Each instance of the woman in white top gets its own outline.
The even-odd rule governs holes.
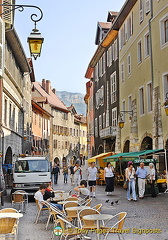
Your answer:
[[[80,185],[80,181],[81,173],[82,170],[78,162],[76,162],[74,169],[74,182],[75,186],[79,186]]]
[[[108,162],[107,165],[107,167],[105,167],[104,172],[104,180],[106,183],[106,187],[105,191],[107,192],[107,195],[112,194],[112,191],[114,191],[114,169],[110,162]]]
[[[154,164],[153,163],[149,163],[149,174],[148,175],[150,180],[151,188],[151,195],[152,197],[156,197],[157,194],[156,193],[154,185],[155,183],[155,171]]]
[[[135,173],[135,169],[133,168],[133,164],[132,162],[128,162],[128,166],[125,171],[125,175],[126,179],[128,182],[127,197],[128,201],[131,201],[131,189],[132,191],[132,195],[133,201],[137,201],[136,193],[135,188],[135,180],[136,182]]]

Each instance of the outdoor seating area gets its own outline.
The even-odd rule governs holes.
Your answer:
[[[114,227],[121,230],[123,228],[125,219],[127,214],[126,212],[121,212],[117,214],[113,215],[105,213],[102,208],[102,202],[92,206],[92,199],[84,199],[82,202],[80,198],[70,196],[64,199],[60,194],[60,198],[56,197],[56,201],[54,201],[55,197],[53,197],[52,202],[47,201],[43,201],[43,206],[42,208],[36,199],[37,213],[35,219],[36,224],[44,224],[44,217],[45,219],[45,224],[44,228],[49,231],[50,231],[49,225],[53,224],[54,232],[52,229],[51,235],[51,239],[58,239],[57,230],[62,231],[59,239],[97,239],[97,240],[101,239],[106,240],[109,235],[114,232]],[[63,205],[63,209],[61,211],[53,202]],[[43,215],[40,213],[43,211],[47,212],[47,214]],[[42,223],[38,218],[43,217],[43,219]],[[103,234],[100,234],[101,230],[103,232]]]

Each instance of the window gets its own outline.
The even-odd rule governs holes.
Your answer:
[[[162,46],[166,44],[167,46],[168,42],[168,15],[164,16],[160,21],[160,28],[161,34],[160,32],[161,40],[161,44]]]
[[[147,85],[147,106],[148,112],[151,112],[152,110],[152,85],[153,84],[149,83]]]
[[[140,115],[143,115],[144,113],[144,91],[143,87],[139,89],[140,105]]]
[[[113,53],[114,57],[115,62],[116,61],[118,57],[118,51],[117,44],[117,40],[115,40],[114,45],[114,51]]]
[[[113,108],[112,111],[112,127],[116,127],[117,125],[117,108]]]
[[[147,15],[150,11],[150,0],[146,0],[146,13]]]
[[[124,82],[125,80],[124,67],[124,61],[121,65],[121,81]]]
[[[128,75],[132,74],[131,73],[131,56],[130,53],[127,57],[127,67]]]
[[[144,0],[140,0],[139,3],[139,19],[140,23],[143,22],[144,17],[144,13],[143,10],[144,12],[143,8],[143,4]]]
[[[98,133],[97,122],[97,118],[95,118],[95,136],[98,137]]]
[[[167,92],[168,94],[168,73],[167,73],[163,75],[163,101],[164,101],[166,97],[166,93],[168,96]]]
[[[133,29],[132,18],[132,12],[131,15],[128,17],[127,22],[127,38],[129,41],[129,39],[133,33]]]
[[[145,36],[145,57],[146,57],[150,55],[150,37],[148,32]]]
[[[106,125],[105,114],[106,113],[103,113],[103,127],[104,129]]]
[[[115,72],[110,76],[111,88],[111,103],[112,105],[115,101],[116,103],[116,72]]]
[[[105,54],[104,52],[102,59],[102,74],[106,73],[105,72],[105,65],[106,67],[105,60]]]
[[[111,45],[108,49],[107,54],[107,66],[109,66],[110,67],[112,63],[112,49]]]
[[[106,110],[106,127],[109,127],[109,110]]]
[[[98,81],[98,62],[97,65],[95,67],[95,81]]]
[[[138,63],[141,63],[142,61],[142,44],[140,40],[138,43]]]
[[[99,119],[99,133],[102,128],[102,116],[100,114]]]
[[[4,124],[7,125],[7,99],[5,99],[4,106]]]
[[[128,96],[128,111],[132,111],[132,96],[130,96],[132,95]]]
[[[125,100],[123,100],[122,105],[122,111],[125,111]],[[123,113],[122,118],[123,116],[123,120],[125,123],[125,113]]]
[[[13,107],[12,120],[12,127],[14,131],[15,129],[15,119],[16,121],[15,116],[15,107]]]
[[[9,107],[9,126],[11,129],[12,119],[12,104],[10,102]]]
[[[99,63],[99,77],[103,76],[102,75],[102,58],[100,58]]]

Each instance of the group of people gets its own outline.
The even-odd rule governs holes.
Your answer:
[[[71,185],[79,185],[80,181],[82,177],[82,168],[80,166],[79,162],[77,161],[75,165],[71,164],[71,165],[69,168],[67,164],[63,165],[62,172],[64,176],[64,183],[67,183],[68,181],[68,175],[70,175]],[[53,169],[52,168],[52,172],[54,179],[54,184],[57,184],[58,182],[58,177],[60,174],[60,169],[59,164],[56,164],[55,162]]]
[[[155,183],[155,168],[153,163],[149,163],[149,173],[144,166],[144,163],[142,162],[136,172],[133,166],[133,162],[129,161],[131,162],[128,162],[128,166],[125,171],[125,175],[126,181],[128,181],[127,197],[128,201],[132,201],[130,200],[133,199],[133,201],[137,201],[136,190],[135,191],[136,178],[138,178],[138,189],[139,199],[143,199],[144,198],[145,188],[145,183],[147,176],[148,178],[148,182],[150,183],[151,187],[151,195],[152,197],[156,197],[156,193],[154,185]],[[131,196],[131,191],[132,193],[132,199]]]

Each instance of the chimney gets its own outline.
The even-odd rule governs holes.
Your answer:
[[[56,93],[56,89],[54,88],[53,87],[52,91],[55,95]]]
[[[44,79],[42,79],[42,86],[45,90],[46,88],[46,80]]]
[[[50,94],[51,88],[51,84],[49,80],[46,80],[46,91],[49,95]]]

